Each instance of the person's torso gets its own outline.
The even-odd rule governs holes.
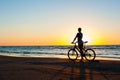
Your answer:
[[[83,43],[82,38],[83,34],[81,33],[77,33],[78,43],[81,44]]]

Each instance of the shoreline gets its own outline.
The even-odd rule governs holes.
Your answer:
[[[57,58],[47,58],[43,57],[39,58],[29,57],[16,57],[4,56],[0,56],[0,80],[120,80],[120,68],[119,70],[120,65],[120,61],[106,60],[96,60],[92,62],[82,62],[76,61],[78,62],[73,62],[67,59]]]
[[[17,54],[0,54],[0,56],[4,56],[13,57],[26,57],[27,59],[27,57],[40,58],[57,58],[64,59],[68,59],[68,56],[66,55],[58,55],[50,54],[46,54],[34,55],[35,54],[31,55],[33,54],[27,55],[23,55],[19,54],[15,55]],[[119,58],[111,57],[102,57],[96,56],[95,60],[107,60],[120,61],[120,59]]]

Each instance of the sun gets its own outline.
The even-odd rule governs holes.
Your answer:
[[[88,41],[88,44],[91,44],[91,39],[89,35],[85,34],[83,36],[83,41]]]

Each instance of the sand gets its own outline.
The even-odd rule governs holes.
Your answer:
[[[120,61],[104,60],[97,60],[89,62],[88,61],[80,62],[79,61],[73,62],[67,59],[53,58],[36,58],[20,57],[16,57],[0,56],[0,80],[120,80]]]

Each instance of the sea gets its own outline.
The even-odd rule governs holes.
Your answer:
[[[24,57],[49,57],[54,58],[52,57],[57,58],[68,58],[67,56],[68,50],[72,48],[74,46],[70,45],[68,46],[0,46],[0,55],[9,56]],[[96,55],[96,59],[98,57],[111,59],[115,59],[120,60],[120,45],[89,45],[85,47],[87,48],[91,48],[95,51]]]

